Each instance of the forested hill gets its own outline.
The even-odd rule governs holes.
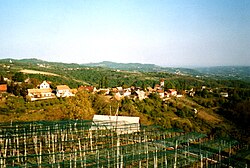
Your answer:
[[[168,67],[164,67],[153,64],[149,64],[133,63],[119,63],[107,61],[104,61],[99,63],[95,63],[81,64],[85,66],[96,67],[103,67],[115,69],[131,71],[151,72],[165,72],[177,74],[196,75],[200,75],[200,74],[197,70],[186,68],[180,68]]]
[[[33,68],[38,65],[48,65],[45,67],[60,68],[84,68],[88,67],[99,68],[106,68],[110,69],[127,71],[138,72],[164,72],[172,74],[182,75],[186,75],[195,77],[216,79],[223,80],[239,80],[243,81],[250,82],[250,66],[225,66],[203,67],[193,68],[171,67],[164,67],[153,64],[130,63],[119,63],[107,61],[96,63],[92,63],[80,64],[72,63],[50,62],[34,58],[28,59],[22,59],[18,60],[10,58],[0,60],[0,63],[9,63],[10,61],[17,64],[25,66],[27,65],[32,66],[33,64]]]
[[[149,64],[133,63],[119,63],[107,61],[103,61],[103,62],[96,63],[92,63],[84,64],[82,65],[97,67],[105,67],[117,69],[124,69],[128,70],[128,69],[132,70],[143,69],[159,69],[162,67],[153,64]]]
[[[198,71],[204,75],[210,77],[214,78],[227,79],[233,79],[242,80],[250,82],[250,66],[217,66],[213,67],[206,67],[194,68]]]

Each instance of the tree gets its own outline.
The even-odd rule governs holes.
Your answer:
[[[166,81],[165,84],[164,89],[166,90],[175,88],[174,84],[170,81]]]
[[[30,84],[32,84],[33,88],[35,88],[42,82],[36,78],[30,78]]]
[[[16,72],[12,78],[13,81],[19,82],[23,82],[24,81],[26,76],[22,73],[18,72],[17,73]]]
[[[88,97],[88,94],[84,92],[78,92],[75,97],[71,97],[66,99],[65,105],[67,110],[66,112],[67,116],[65,117],[72,119],[92,119],[95,112],[92,107],[91,103]]]
[[[6,84],[5,80],[4,82],[4,78],[1,74],[0,83],[1,84]]]

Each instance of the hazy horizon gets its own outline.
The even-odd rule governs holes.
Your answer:
[[[151,63],[132,62],[118,62],[105,60],[98,62],[92,62],[80,63],[68,62],[52,61],[36,58],[0,58],[0,60],[13,60],[11,61],[18,60],[23,60],[32,59],[36,59],[47,62],[52,63],[58,63],[75,64],[83,65],[88,64],[96,64],[105,62],[109,62],[121,64],[151,64],[162,67],[171,68],[188,68],[192,69],[199,68],[222,67],[250,67],[250,65],[206,65],[202,66],[190,65],[172,65],[173,66],[166,65],[162,65]]]
[[[196,67],[219,66],[250,66],[250,1],[246,0],[218,0],[202,1],[192,0],[188,1],[184,0],[167,0],[163,1],[157,0],[153,1],[147,0],[129,0],[125,1],[113,0],[102,1],[94,0],[57,0],[53,1],[47,0],[8,0],[10,1],[1,0],[0,9],[0,59],[7,58],[19,59],[26,58],[35,58],[52,62],[75,63],[95,63],[103,61],[111,61],[119,63],[134,63],[153,64],[168,67]]]

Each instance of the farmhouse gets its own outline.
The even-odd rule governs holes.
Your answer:
[[[30,96],[31,100],[32,101],[42,99],[54,98],[54,94],[52,93],[52,89],[48,88],[50,89],[28,89],[28,96]]]
[[[75,96],[75,94],[73,94],[71,88],[70,90],[69,86],[65,85],[58,85],[56,88],[56,96],[59,97],[66,97]]]
[[[49,83],[48,83],[45,81],[44,80],[42,84],[40,84],[39,89],[28,89],[28,96],[31,100],[32,101],[46,99],[53,98],[56,96],[52,93],[52,89],[50,87]]]

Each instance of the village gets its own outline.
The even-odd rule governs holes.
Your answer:
[[[77,89],[71,89],[69,86],[65,85],[58,85],[54,91],[50,87],[50,82],[46,81],[44,81],[37,87],[39,88],[29,89],[27,91],[27,98],[32,101],[39,100],[54,98],[59,97],[68,97],[75,96],[75,94],[79,91],[86,91],[92,93],[101,94],[106,96],[110,98],[111,99],[113,98],[117,100],[120,100],[125,97],[132,99],[137,99],[142,100],[146,98],[151,94],[154,93],[158,94],[160,98],[165,99],[173,97],[179,97],[177,98],[184,96],[181,94],[177,94],[177,90],[175,89],[169,89],[166,91],[164,91],[164,80],[160,80],[160,84],[156,84],[154,88],[148,87],[144,90],[141,88],[137,88],[132,86],[128,88],[119,87],[111,88],[103,88],[97,89],[96,87],[92,86],[81,86]],[[194,95],[194,92],[190,91],[185,91],[191,95]]]
[[[50,84],[53,82],[48,81],[44,81],[39,85],[35,88],[31,89],[27,89],[27,93],[26,100],[31,101],[42,100],[63,97],[61,98],[75,96],[75,94],[79,91],[86,91],[90,93],[96,94],[100,94],[104,95],[109,98],[112,99],[120,100],[126,97],[126,98],[133,99],[137,99],[142,100],[146,98],[151,94],[157,94],[164,101],[173,98],[180,98],[186,95],[193,97],[195,94],[195,89],[193,88],[189,90],[177,91],[178,90],[171,88],[167,89],[163,89],[165,88],[164,79],[160,79],[159,84],[154,85],[154,88],[150,87],[145,88],[145,89],[138,87],[130,86],[132,87],[124,88],[120,86],[112,88],[100,88],[98,89],[94,86],[86,86],[80,85],[77,89],[75,88],[71,89],[68,85],[57,85],[55,89],[51,89],[51,88]],[[0,93],[8,92],[7,91],[8,85],[6,84],[0,84]],[[228,93],[226,92],[221,92],[220,95],[222,97],[228,97]],[[210,91],[208,92],[213,92],[212,89],[208,89],[205,85],[200,88],[202,90],[207,89]],[[27,82],[30,80],[28,79],[27,79],[23,82]],[[9,79],[8,82],[10,82]]]

